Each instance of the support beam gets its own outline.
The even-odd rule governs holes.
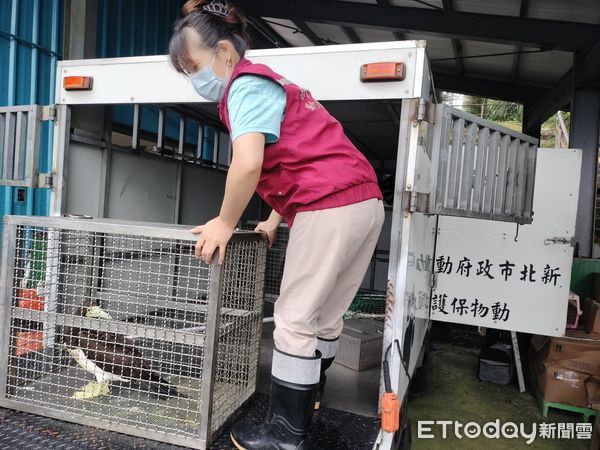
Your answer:
[[[447,91],[480,96],[513,102],[528,104],[533,102],[546,93],[548,89],[541,86],[536,86],[520,84],[503,81],[490,80],[473,77],[461,76],[444,72],[436,71],[434,65],[433,70],[433,77],[435,88]]]
[[[63,47],[63,59],[84,59],[96,57],[97,16],[98,9],[97,0],[68,0],[65,4],[65,16]]]
[[[453,39],[451,40],[453,51],[454,57],[456,58],[456,62],[458,70],[458,72],[461,76],[464,75],[465,70],[464,66],[464,62],[462,59],[462,43],[457,39]],[[443,0],[443,6],[445,10],[449,11],[454,12],[454,4],[453,0]]]
[[[346,35],[350,40],[353,43],[361,43],[362,41],[358,35],[356,33],[351,27],[342,27],[342,29]]]
[[[594,229],[597,178],[600,113],[600,89],[596,88],[590,89],[576,89],[573,101],[571,120],[570,147],[579,149],[583,151],[575,238],[578,245],[580,257],[591,257],[592,252]]]
[[[402,32],[398,31],[394,31],[393,33],[395,38],[398,40],[403,41],[401,40],[406,40],[404,35]],[[389,0],[377,0],[377,4],[380,6],[393,6],[390,2]]]
[[[518,74],[519,67],[520,63],[520,54],[522,47],[518,45],[514,48],[516,52],[513,58],[513,67],[511,77],[512,81],[516,81]],[[519,18],[526,18],[527,16],[529,4],[529,0],[521,0],[520,7],[520,11]]]
[[[317,46],[324,45],[323,40],[318,36],[314,32],[304,21],[300,20],[295,20],[294,23],[301,31],[313,44]]]
[[[531,104],[528,109],[529,113],[524,119],[523,129],[526,134],[531,134],[532,131],[538,129],[545,121],[559,110],[565,108],[571,100],[573,88],[573,73],[570,69],[561,79],[557,84]]]
[[[579,257],[591,257],[593,244],[597,190],[598,149],[600,138],[600,88],[596,84],[600,79],[600,73],[598,69],[598,62],[600,58],[600,43],[587,52],[576,56],[573,72],[574,82],[574,90],[571,111],[570,147],[583,150],[575,239],[579,249]]]
[[[280,48],[287,47],[291,47],[290,43],[265,22],[262,18],[258,17],[254,17],[249,20],[253,28],[260,34],[265,38],[272,42],[274,46]]]
[[[527,128],[528,119],[531,113],[530,110],[532,106],[527,104],[523,106],[523,112],[522,127],[523,133],[538,139],[541,139],[541,123],[533,127]]]
[[[286,19],[343,25],[357,25],[396,30],[411,30],[451,36],[466,39],[501,42],[518,45],[548,48],[567,51],[585,48],[600,39],[600,25],[550,20],[472,13],[453,13],[432,9],[403,7],[329,0],[263,0],[259,2],[252,0],[238,0],[239,4],[248,14]]]
[[[570,69],[561,79],[547,94],[537,100],[530,109],[530,113],[524,128],[525,132],[530,129],[535,129],[539,126],[559,110],[567,107],[572,98],[575,82],[574,71]],[[598,85],[600,81],[600,73],[597,68],[600,67],[600,42],[585,52],[579,54],[577,58],[578,64],[577,85],[590,88]]]

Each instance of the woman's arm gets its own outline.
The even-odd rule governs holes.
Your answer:
[[[272,211],[269,217],[266,221],[259,222],[255,228],[255,232],[256,231],[262,232],[266,234],[270,248],[274,244],[278,228],[282,220],[282,216],[278,214],[274,209]]]
[[[223,222],[233,228],[238,222],[243,212],[247,206],[255,191],[260,177],[263,161],[265,139],[263,133],[247,133],[236,139],[233,144],[233,154],[226,181],[225,193],[219,216]]]
[[[272,211],[268,219],[269,222],[277,226],[279,226],[283,219],[282,216],[278,214],[275,210],[272,210]]]
[[[219,264],[224,263],[225,248],[232,235],[236,225],[256,189],[261,173],[265,141],[263,133],[247,133],[237,138],[233,144],[233,154],[226,181],[225,193],[219,216],[203,225],[193,228],[192,232],[200,235],[196,244],[195,253],[198,258],[202,258],[209,265],[215,250],[219,248]]]

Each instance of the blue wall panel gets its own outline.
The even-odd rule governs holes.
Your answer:
[[[54,85],[56,64],[62,53],[63,0],[0,0],[0,106],[35,104],[49,105],[54,103]],[[48,215],[50,191],[42,189],[27,189],[24,201],[18,199],[18,189],[0,186],[0,214],[23,214]],[[45,122],[42,130],[39,167],[41,172],[50,171],[52,156],[52,123]]]
[[[174,24],[180,13],[184,1],[164,0],[98,0],[98,18],[97,57],[118,57],[166,54],[170,35]]]
[[[168,45],[173,27],[180,14],[184,0],[98,0],[98,12],[97,57],[122,57],[133,56],[162,55],[168,53]],[[130,126],[133,121],[133,108],[128,105],[118,105],[113,108],[113,121]],[[158,116],[158,110],[144,107],[141,124],[142,129],[155,132],[157,128]],[[166,116],[165,136],[177,141],[179,133],[179,118],[171,113]],[[186,142],[191,145],[197,144],[198,123],[188,122],[186,132]],[[206,140],[203,149],[203,155],[212,157],[212,142],[214,142],[214,131],[209,130],[206,134],[211,138]]]

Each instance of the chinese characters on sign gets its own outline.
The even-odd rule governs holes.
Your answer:
[[[408,252],[408,269],[414,269],[419,272],[424,272],[422,271],[429,272],[431,269],[432,261],[432,257],[429,255],[419,254],[418,256],[412,252]]]
[[[435,294],[432,299],[431,310],[444,314],[456,314],[460,316],[465,316],[470,315],[475,318],[479,317],[484,318],[489,318],[493,320],[501,320],[505,322],[510,318],[510,310],[506,302],[497,301],[492,303],[485,304],[476,298],[470,302],[464,298],[453,298],[450,302],[447,294]]]
[[[498,261],[471,259],[467,257],[453,258],[442,254],[434,260],[434,270],[437,274],[470,278],[478,278],[507,282],[512,279],[525,283],[537,283],[541,285],[556,286],[560,282],[561,274],[559,268],[554,268],[547,264],[543,267],[532,264],[518,265],[508,260]],[[445,293],[436,293],[432,298],[431,311],[443,315],[457,315],[461,317],[484,318],[496,321],[507,322],[511,317],[511,310],[507,301],[497,300],[485,301],[480,298],[462,298],[458,296],[450,296]]]
[[[468,278],[472,276],[476,277],[478,276],[493,279],[497,277],[506,282],[511,278],[518,276],[520,281],[531,283],[542,283],[546,285],[556,286],[561,275],[559,268],[553,268],[547,263],[543,269],[535,268],[533,264],[524,264],[522,270],[519,270],[514,263],[506,260],[498,264],[491,263],[488,259],[471,262],[470,258],[464,257],[458,261],[454,261],[448,256],[439,256],[435,261],[435,269],[436,273],[449,275],[456,274]]]

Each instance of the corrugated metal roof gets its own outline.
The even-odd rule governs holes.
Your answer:
[[[428,6],[422,3],[415,2],[414,0],[391,0],[390,3],[394,6],[410,7],[421,8],[429,8]],[[443,4],[442,0],[425,0],[430,4],[442,8]]]
[[[427,44],[426,51],[430,61],[455,57],[453,56],[452,39],[445,37],[413,33],[405,33],[405,38],[409,40],[426,40]],[[452,73],[457,71],[459,66],[455,60],[448,60],[444,61],[438,61],[431,64],[435,64],[435,69],[448,73]]]
[[[292,21],[278,18],[273,18],[265,17],[263,19],[268,21],[268,25],[282,37],[293,46],[310,46],[314,44],[303,34],[295,32],[289,28],[297,28],[295,24]],[[275,25],[275,23],[280,24],[282,25]]]
[[[455,10],[458,12],[465,12],[487,14],[507,16],[519,16],[521,0],[505,0],[497,1],[475,0],[454,0]]]
[[[358,41],[373,42],[406,39],[427,41],[427,51],[433,70],[470,79],[495,80],[522,85],[526,87],[533,84],[539,88],[549,88],[563,77],[572,67],[573,55],[566,51],[556,51],[551,48],[533,48],[529,43],[537,40],[530,34],[509,44],[484,36],[474,35],[465,40],[458,29],[453,35],[435,34],[424,24],[415,24],[416,30],[377,27],[372,19],[360,24],[360,12],[343,14],[344,20],[355,20],[354,24],[329,24],[320,22],[329,15],[321,13],[318,20],[309,20],[311,13],[309,8],[305,12],[296,10],[293,14],[305,17],[309,37],[289,29],[271,26],[293,46],[313,45],[313,41],[323,39],[342,44]],[[331,8],[350,8],[357,3],[383,7],[408,8],[413,12],[423,9],[435,9],[437,16],[425,15],[440,21],[439,11],[446,7],[454,9],[447,12],[449,21],[469,13],[513,19],[517,21],[527,19],[552,20],[555,24],[572,22],[577,23],[596,24],[600,33],[600,0],[578,0],[570,2],[562,0],[442,0],[353,0],[331,1]],[[291,20],[273,19],[296,29],[292,13],[287,18],[280,8],[278,16]],[[582,45],[586,40],[563,39],[564,43],[557,48],[568,49],[570,45]],[[588,27],[581,36],[593,36],[593,30]],[[544,24],[531,22],[531,26],[544,30]],[[547,33],[541,42],[549,43]],[[500,35],[503,41],[507,41],[506,34]],[[498,96],[498,92],[489,92],[493,96]],[[335,15],[331,14],[331,21],[335,21]],[[528,53],[533,51],[543,51],[543,53]],[[531,102],[531,96],[526,96],[527,100]],[[453,32],[450,27],[445,32]],[[576,36],[572,33],[563,36]],[[290,3],[292,10],[295,4]]]
[[[572,66],[573,56],[567,52],[550,51],[552,52],[541,53],[523,54],[521,57],[519,69],[519,78],[525,82],[540,82],[544,84],[552,84],[562,77]],[[533,50],[530,48],[525,48],[522,50]]]
[[[363,42],[373,42],[392,41],[397,40],[392,31],[386,31],[388,30],[365,28],[359,27],[355,27],[354,29]]]
[[[310,27],[315,33],[320,38],[325,40],[329,43],[346,44],[352,43],[352,42],[347,35],[340,26],[327,24],[307,22]]]
[[[577,0],[573,1],[557,0],[531,0],[528,10],[528,17],[543,19],[596,24],[600,24],[600,2],[597,0]]]
[[[504,55],[502,56],[494,56],[471,59],[464,59],[465,72],[469,74],[487,75],[496,78],[501,78],[505,79],[510,78],[513,66],[513,55]],[[514,46],[476,41],[462,40],[462,52],[465,57],[489,54],[510,53],[515,51]]]

